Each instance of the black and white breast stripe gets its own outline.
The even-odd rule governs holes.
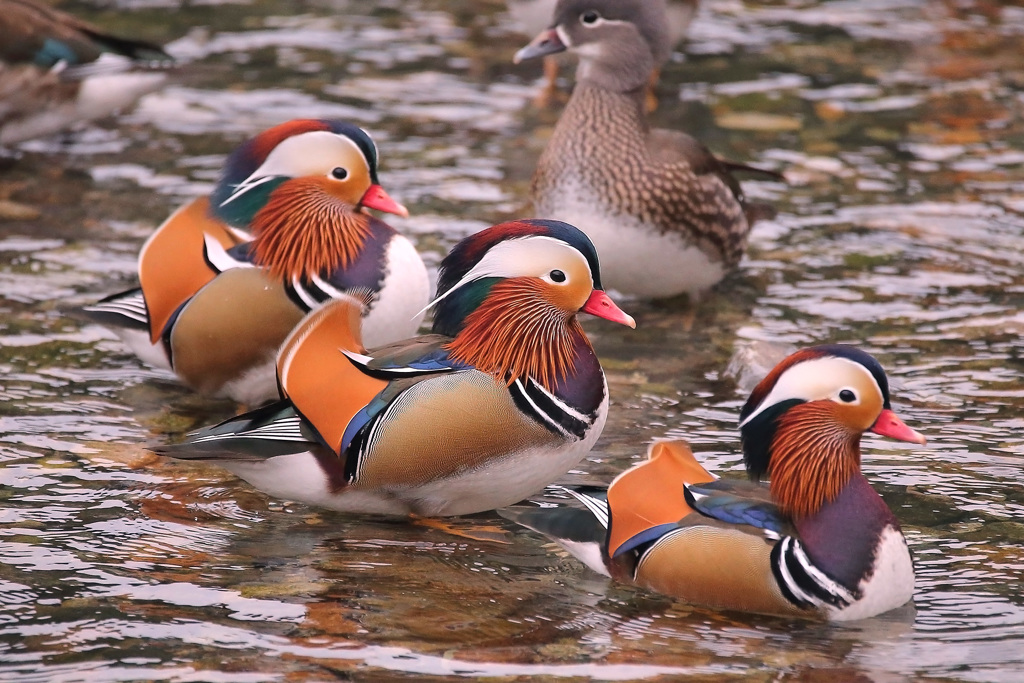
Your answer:
[[[208,234],[204,234],[204,258],[209,266],[214,270],[219,273],[235,268],[246,267],[256,267],[252,263],[237,259],[230,255],[219,242]]]
[[[566,438],[572,437],[582,439],[593,424],[595,418],[582,413],[549,392],[531,378],[524,384],[518,377],[509,387],[510,394],[518,408],[550,431]]]
[[[308,312],[316,308],[321,304],[328,301],[342,297],[346,294],[317,275],[313,275],[308,282],[294,277],[286,286],[286,290],[289,296],[299,307]]]
[[[814,565],[806,554],[799,540],[791,536],[787,536],[774,546],[771,555],[772,570],[781,591],[788,600],[800,608],[823,608],[828,606],[843,609],[860,598],[844,586],[829,577]]]

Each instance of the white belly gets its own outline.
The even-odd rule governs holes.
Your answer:
[[[241,461],[220,461],[216,462],[265,493],[274,497],[344,512],[390,515],[450,516],[476,513],[513,504],[542,489],[580,462],[593,444],[581,442],[571,447],[554,452],[530,451],[510,456],[454,478],[436,480],[414,488],[365,489],[355,485],[335,494],[328,489],[328,481],[315,458],[309,453],[280,456],[257,462]]]
[[[868,618],[899,607],[912,599],[915,580],[912,560],[905,539],[902,534],[890,527],[883,531],[875,557],[875,570],[871,576],[859,586],[864,597],[841,610],[829,609],[829,620],[844,621]]]
[[[598,209],[598,201],[587,201],[582,193],[559,192],[561,199],[574,194],[585,199],[574,201],[538,202],[537,216],[558,219],[573,224],[587,234],[598,251],[602,283],[606,289],[613,289],[627,295],[649,298],[665,298],[685,293],[695,296],[711,288],[723,278],[726,271],[721,262],[710,258],[707,253],[675,234],[658,234],[631,216],[612,217]]]
[[[64,102],[44,101],[41,96],[57,82],[56,76],[40,72],[38,85],[26,80],[25,89],[27,99],[36,100],[40,106],[36,112],[20,112],[26,115],[0,126],[0,145],[8,145],[58,132],[78,122],[89,121],[128,107],[143,95],[160,87],[167,78],[166,74],[153,72],[104,74],[91,76],[83,81],[75,98]],[[104,55],[104,58],[117,59],[117,55]],[[31,92],[34,88],[40,92]]]
[[[263,362],[246,370],[241,376],[226,383],[216,392],[215,396],[229,398],[250,407],[258,406],[265,402],[278,399],[280,395],[277,383],[276,364],[276,352],[268,354]]]
[[[390,243],[386,261],[388,269],[377,301],[363,320],[362,329],[362,339],[365,347],[372,348],[396,341],[400,341],[415,336],[424,317],[426,305],[429,301],[430,287],[427,271],[422,259],[410,241],[403,236],[396,236]]]
[[[153,367],[170,371],[171,367],[163,343],[151,344],[148,332],[131,328],[109,327],[121,340],[140,360]]]

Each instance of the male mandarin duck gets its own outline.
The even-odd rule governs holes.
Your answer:
[[[166,71],[173,63],[174,59],[156,44],[111,35],[92,25],[33,0],[0,0],[0,144],[7,145],[60,131],[77,122],[96,119],[133,104],[139,97],[160,87],[166,79]]]
[[[844,620],[868,618],[904,604],[912,598],[915,574],[910,554],[897,519],[861,472],[860,439],[865,430],[906,442],[924,444],[924,437],[910,428],[891,410],[886,374],[873,357],[851,346],[827,345],[800,350],[780,363],[754,390],[740,414],[745,467],[754,480],[769,474],[770,485],[717,478],[698,464],[685,441],[660,441],[650,447],[647,460],[619,475],[605,492],[571,491],[588,509],[556,508],[502,511],[513,520],[553,538],[597,572],[699,604],[723,609]]]
[[[195,433],[182,443],[154,450],[173,457],[214,462],[271,495],[342,511],[395,515],[441,516],[467,514],[511,504],[542,488],[580,462],[599,436],[607,418],[608,392],[603,370],[576,316],[581,311],[632,327],[635,323],[602,291],[597,252],[581,230],[559,221],[525,220],[495,225],[461,241],[441,263],[432,333],[366,351],[359,338],[359,301],[343,297],[309,314],[283,344],[276,364],[284,400]]]
[[[646,105],[647,109],[654,109],[657,103],[652,91],[660,75],[660,68],[669,59],[673,48],[683,40],[697,12],[699,0],[643,0],[653,7],[654,11],[660,12],[659,35],[648,42],[654,57],[654,67],[649,78]],[[556,6],[556,0],[508,0],[508,9],[511,16],[528,35],[535,35],[548,27]],[[551,101],[556,91],[556,81],[558,74],[558,63],[552,54],[544,57],[545,86],[536,102],[542,106]]]
[[[695,297],[721,280],[741,260],[752,221],[763,207],[748,205],[731,171],[739,169],[770,173],[717,159],[700,142],[682,132],[648,128],[644,107],[644,87],[667,38],[659,4],[636,0],[558,0],[552,25],[516,54],[515,62],[568,50],[578,54],[577,85],[539,161],[530,190],[536,213],[582,225],[603,257],[606,286],[629,295],[658,298],[687,294]]]
[[[148,239],[139,256],[140,287],[117,294],[81,310],[89,318],[111,326],[141,359],[155,366],[170,368],[189,386],[205,394],[230,397],[248,405],[278,398],[274,359],[280,345],[305,314],[322,303],[354,289],[369,295],[364,309],[363,336],[372,346],[408,337],[417,331],[430,293],[426,266],[409,240],[363,210],[369,208],[404,216],[408,212],[383,191],[377,177],[377,150],[371,138],[354,124],[330,120],[296,120],[270,128],[231,153],[217,187],[209,198],[199,198],[178,210]]]

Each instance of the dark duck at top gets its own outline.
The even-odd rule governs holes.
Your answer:
[[[512,221],[488,228],[461,241],[442,262],[432,333],[366,351],[359,338],[359,301],[344,297],[310,313],[282,346],[277,362],[279,381],[286,399],[192,434],[181,444],[155,449],[162,454],[218,464],[272,495],[341,511],[397,515],[445,516],[475,513],[513,503],[537,491],[579,463],[598,439],[607,418],[608,390],[603,370],[576,316],[582,311],[632,327],[634,323],[602,290],[597,254],[587,237],[575,227],[554,220]]]
[[[551,26],[516,54],[516,62],[568,50],[579,55],[576,87],[540,159],[530,188],[536,214],[571,222],[585,230],[602,255],[607,287],[625,294],[659,299],[684,294],[698,296],[718,282],[741,260],[754,216],[761,208],[748,205],[731,170],[749,168],[719,160],[698,141],[682,132],[649,128],[644,108],[645,87],[656,62],[652,46],[667,41],[663,4],[632,0],[559,0]]]
[[[363,336],[374,346],[415,334],[430,296],[426,266],[410,241],[367,212],[368,208],[405,216],[406,209],[386,195],[377,178],[377,147],[363,129],[346,122],[329,120],[295,120],[273,127],[243,144],[227,159],[220,181],[211,196],[198,198],[173,214],[145,243],[139,257],[139,288],[116,294],[80,311],[87,317],[111,327],[144,362],[173,370],[189,387],[207,395],[224,396],[252,405],[278,397],[273,361],[280,344],[305,314],[323,302],[356,291],[368,302],[363,311]]]
[[[756,387],[739,415],[744,461],[751,479],[771,478],[769,484],[718,478],[701,467],[684,441],[659,441],[650,447],[648,460],[624,472],[603,492],[588,490],[569,491],[587,508],[513,508],[502,514],[557,541],[595,571],[684,599],[692,603],[731,610],[843,620],[867,618],[903,605],[912,598],[915,580],[912,559],[897,519],[861,471],[860,439],[865,431],[920,445],[926,440],[897,417],[891,409],[886,375],[875,358],[851,346],[827,345],[800,350],[783,361]]]
[[[9,145],[61,131],[77,123],[99,118],[131,105],[141,96],[162,86],[175,60],[158,45],[113,35],[73,16],[32,0],[0,0],[0,145]]]

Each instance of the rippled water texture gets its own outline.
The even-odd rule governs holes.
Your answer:
[[[904,524],[919,570],[914,608],[844,627],[707,611],[605,581],[492,514],[454,521],[465,537],[417,525],[337,515],[273,501],[215,468],[162,461],[143,446],[232,413],[233,405],[194,398],[167,376],[141,366],[106,330],[61,316],[60,310],[130,286],[140,243],[178,203],[210,188],[224,154],[246,136],[291,117],[345,117],[370,129],[381,147],[383,183],[414,215],[390,221],[416,240],[432,265],[459,237],[524,210],[531,169],[558,114],[532,107],[540,67],[511,65],[512,52],[524,42],[499,0],[338,0],[175,3],[127,0],[116,3],[62,5],[113,30],[163,41],[186,62],[175,84],[144,99],[134,112],[66,136],[25,144],[21,162],[0,174],[0,486],[0,678],[14,681],[234,681],[428,678],[452,674],[520,678],[831,680],[1024,679],[1024,493],[1022,487],[1024,280],[1024,9],[986,1],[856,0],[749,3],[705,0],[688,43],[666,69],[655,123],[693,131],[721,155],[784,171],[790,182],[746,182],[748,194],[778,206],[777,219],[758,225],[744,267],[699,306],[690,332],[682,305],[625,303],[640,323],[636,332],[590,319],[586,324],[608,369],[614,407],[603,439],[571,481],[605,481],[642,455],[646,442],[667,434],[686,437],[711,467],[740,471],[735,416],[751,382],[792,345],[852,341],[875,353],[890,372],[896,410],[931,439],[924,449],[867,438],[865,470]]]

